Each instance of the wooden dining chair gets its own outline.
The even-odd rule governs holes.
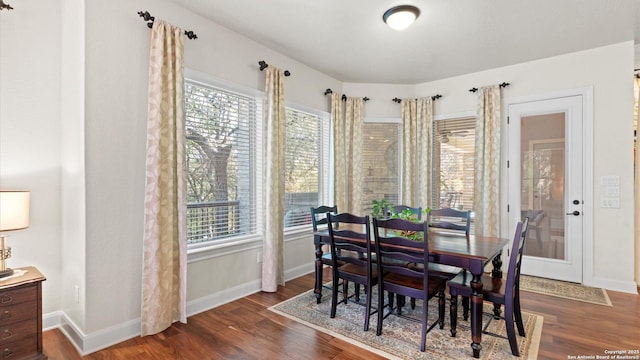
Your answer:
[[[371,311],[372,306],[371,291],[372,287],[378,284],[378,270],[371,260],[372,250],[370,231],[370,220],[369,216],[360,217],[349,213],[332,214],[326,213],[331,249],[332,273],[332,297],[330,317],[335,318],[338,303],[346,304],[351,296],[357,297],[358,285],[364,285],[366,297],[364,327],[364,331],[368,331],[370,318],[376,311]],[[338,289],[340,280],[342,280],[342,287],[343,299],[338,302]],[[354,282],[355,293],[349,296],[348,289],[348,282]]]
[[[433,209],[429,211],[428,216],[429,227],[456,231],[462,233],[468,236],[470,231],[470,211],[462,211],[450,208],[444,208],[440,209]],[[430,273],[434,276],[444,277],[449,279],[453,278],[465,270],[459,267],[431,262],[428,264]],[[469,303],[469,298],[463,298],[464,319],[468,319]],[[403,299],[398,297],[398,311],[401,311],[403,304]],[[410,304],[412,309],[415,309],[415,299],[412,298]],[[420,264],[409,264],[408,267],[420,267]]]
[[[311,207],[310,210],[313,233],[317,232],[320,226],[327,225],[327,212],[336,213],[338,212],[337,205],[331,206],[322,205],[318,207]],[[332,289],[326,286],[319,286],[318,282],[322,283],[323,273],[322,275],[324,265],[332,266],[331,253],[328,248],[327,252],[323,251],[323,246],[321,246],[315,250],[320,252],[320,254],[316,254],[316,258],[320,258],[322,266],[316,266],[315,282],[314,289],[321,289],[324,287],[330,290]],[[317,303],[321,303],[321,293],[317,299]],[[326,243],[327,248],[331,244]]]
[[[417,223],[401,219],[395,219],[383,220],[375,219],[373,224],[378,271],[382,275],[378,277],[378,318],[376,334],[381,336],[384,317],[384,291],[391,293],[422,300],[422,318],[418,320],[410,317],[405,318],[416,321],[420,321],[422,325],[420,350],[424,353],[426,342],[426,334],[438,323],[441,329],[444,327],[444,318],[445,306],[444,293],[446,285],[446,279],[439,277],[432,277],[429,273],[428,226],[427,222]],[[430,325],[428,321],[428,307],[429,299],[438,296],[439,314],[438,319]],[[401,262],[421,264],[421,270],[411,268],[401,265]]]
[[[504,305],[504,316],[499,316],[499,311],[488,313],[490,317],[489,322],[494,318],[500,318],[505,320],[508,341],[513,355],[519,357],[519,353],[514,326],[514,319],[520,336],[526,336],[522,319],[519,291],[520,272],[522,257],[529,219],[525,218],[523,222],[517,223],[506,280],[502,278],[494,278],[490,275],[484,275],[481,280],[483,284],[482,296],[484,300],[492,302],[498,310],[500,306]],[[472,292],[471,285],[472,276],[467,272],[463,272],[448,282],[451,296],[450,310],[451,326],[451,336],[456,336],[457,314],[457,295],[470,297]],[[483,328],[483,333],[499,336],[486,331],[488,324]]]
[[[471,211],[469,210],[463,211],[450,208],[442,208],[440,209],[432,209],[429,213],[429,226],[433,228],[447,229],[449,230],[462,231],[468,236],[470,232],[470,227]]]

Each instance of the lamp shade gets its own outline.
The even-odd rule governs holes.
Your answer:
[[[0,231],[7,231],[23,229],[29,227],[30,191],[4,190],[0,190]]]

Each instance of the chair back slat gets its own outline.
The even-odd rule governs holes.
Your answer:
[[[449,230],[464,231],[466,235],[469,235],[470,227],[471,211],[469,210],[463,211],[450,208],[443,208],[441,209],[434,209],[429,211],[429,226],[435,228],[447,229]]]
[[[331,250],[333,266],[339,269],[340,264],[350,263],[360,266],[367,266],[369,271],[371,271],[371,240],[369,222],[369,216],[362,217],[348,213],[331,214],[329,211],[326,215],[331,246]],[[338,229],[335,225],[339,225]]]
[[[429,256],[428,247],[428,226],[426,222],[417,223],[401,219],[392,219],[386,220],[374,219],[373,227],[375,242],[375,251],[377,255],[377,264],[380,272],[389,273],[395,273],[407,276],[416,277],[424,277],[424,272],[415,270],[416,267],[412,268],[395,264],[407,263],[424,264],[428,263]],[[406,238],[410,234],[421,239],[417,240]]]
[[[337,205],[332,206],[322,205],[316,208],[312,207],[310,209],[313,230],[314,232],[318,231],[318,225],[327,225],[327,220],[326,213],[328,212],[336,214],[337,212]]]

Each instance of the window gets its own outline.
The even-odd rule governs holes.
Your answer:
[[[363,162],[364,166],[363,203],[362,205],[363,213],[368,214],[372,212],[372,204],[373,200],[378,200],[385,199],[392,204],[398,204],[399,192],[401,181],[399,177],[400,163],[401,126],[399,122],[365,122],[363,131],[364,135],[363,144]]]
[[[192,244],[256,233],[255,188],[255,148],[257,104],[254,97],[245,96],[189,80],[185,82],[185,113],[187,189],[187,222],[188,244]]]
[[[444,208],[449,207],[464,210],[472,210],[473,204],[475,169],[475,118],[464,118],[460,119],[447,119],[434,121],[433,164],[433,187],[432,192],[433,208]]]
[[[287,107],[286,114],[285,181],[285,207],[284,228],[311,224],[309,207],[317,207],[321,198],[321,183],[323,147],[323,139],[327,138],[328,125],[325,125],[320,116],[293,109]]]

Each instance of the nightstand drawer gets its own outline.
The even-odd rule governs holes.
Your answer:
[[[2,349],[1,347],[8,343],[21,340],[25,338],[35,338],[37,333],[37,323],[35,319],[4,326],[0,327],[0,350]]]
[[[0,326],[5,326],[8,324],[15,323],[21,321],[30,319],[34,319],[37,315],[37,304],[35,300],[30,302],[21,303],[10,306],[0,307]]]
[[[0,307],[11,306],[23,302],[36,300],[37,295],[35,286],[27,286],[19,288],[5,291],[0,294]]]
[[[31,355],[32,356],[37,354],[37,337],[30,337],[32,338],[24,339],[23,341],[4,344],[0,347],[0,359],[21,359]]]

